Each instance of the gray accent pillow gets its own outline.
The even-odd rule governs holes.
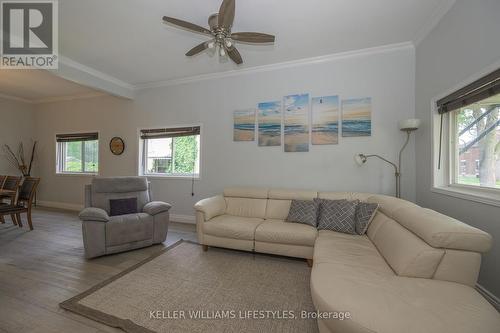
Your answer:
[[[110,202],[110,216],[115,216],[138,213],[137,202],[137,198],[127,198],[123,199],[111,199]]]
[[[372,203],[360,202],[357,206],[356,210],[355,221],[355,225],[356,233],[360,235],[364,235],[365,234],[377,211],[379,206],[377,203]]]
[[[335,200],[317,199],[320,203],[318,226],[318,230],[330,230],[343,233],[352,234],[356,234],[355,223],[356,208],[359,202],[358,200],[354,201],[340,200]]]
[[[317,219],[319,204],[316,200],[292,200],[291,205],[288,216],[286,220],[288,222],[292,222],[306,224],[315,227],[317,226]]]

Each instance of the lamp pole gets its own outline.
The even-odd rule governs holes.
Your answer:
[[[401,181],[402,159],[402,155],[409,143],[410,139],[411,132],[415,131],[419,128],[420,124],[420,120],[416,119],[409,119],[404,121],[400,122],[400,130],[406,132],[406,139],[402,147],[399,152],[398,161],[397,165],[394,163],[381,156],[376,154],[372,154],[368,155],[360,154],[355,155],[355,160],[358,165],[361,166],[366,163],[368,159],[374,157],[379,159],[393,166],[395,174],[396,182],[396,197],[401,199]]]
[[[364,164],[368,158],[370,158],[374,157],[386,162],[394,167],[396,181],[396,185],[395,190],[397,199],[398,198],[400,198],[400,176],[401,176],[399,167],[394,163],[390,161],[379,155],[373,154],[369,155],[365,155],[361,154],[359,156],[364,160]]]
[[[399,196],[396,197],[400,198],[401,196],[401,180],[402,160],[402,154],[409,142],[410,138],[411,131],[410,130],[406,130],[407,135],[406,140],[399,153],[399,160],[398,164],[399,174],[397,178],[398,189],[397,193],[399,193]]]

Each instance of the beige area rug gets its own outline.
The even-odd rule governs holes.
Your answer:
[[[303,319],[304,312],[314,312],[310,291],[310,270],[305,261],[272,256],[213,248],[204,253],[200,245],[184,241],[180,241],[167,249],[79,295],[60,304],[63,308],[111,326],[120,328],[129,333],[144,332],[257,332],[261,333],[274,332],[318,332],[316,319]]]

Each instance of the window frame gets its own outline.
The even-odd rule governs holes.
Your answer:
[[[202,177],[203,143],[203,125],[199,123],[195,124],[183,124],[172,126],[173,125],[165,126],[159,126],[140,128],[137,129],[139,145],[138,164],[138,175],[150,178],[167,179],[192,180],[199,181]],[[165,129],[169,129],[182,128],[184,127],[200,127],[199,142],[198,162],[198,166],[199,172],[196,174],[174,174],[152,173],[147,173],[145,164],[147,159],[146,153],[147,151],[147,139],[141,139],[141,130],[151,130],[160,128]],[[172,144],[172,163],[174,163],[175,145]]]
[[[487,193],[497,193],[500,197],[500,188],[487,187],[463,184],[458,183],[460,172],[459,147],[457,143],[458,139],[457,118],[457,111],[449,112],[450,124],[450,137],[451,139],[449,144],[451,152],[451,158],[449,166],[450,170],[451,179],[450,180],[450,186],[458,188],[467,189],[471,190],[478,189]],[[474,166],[477,170],[477,164],[480,160],[474,160]]]
[[[101,145],[100,140],[101,136],[99,131],[93,131],[79,131],[64,133],[67,134],[76,134],[97,133],[98,137],[97,142],[97,146],[98,150],[97,154],[98,162],[97,168],[97,172],[91,172],[87,171],[77,172],[73,171],[69,172],[63,171],[60,167],[60,163],[65,163],[60,160],[62,153],[60,150],[62,145],[60,145],[56,138],[57,134],[54,134],[55,142],[55,176],[81,176],[88,177],[100,176],[101,151]],[[85,161],[84,159],[85,155],[84,142],[86,141],[81,141],[82,145],[82,170],[84,170],[84,165]]]
[[[441,117],[438,113],[437,101],[483,77],[500,67],[500,62],[494,64],[486,69],[462,82],[453,88],[435,97],[431,101],[431,136],[432,140],[431,177],[431,192],[489,205],[500,207],[500,189],[496,188],[484,187],[456,183],[456,178],[459,174],[460,161],[458,159],[458,149],[456,143],[456,112],[449,112],[443,115],[442,137],[441,158],[441,169],[438,168],[439,162],[440,127]]]

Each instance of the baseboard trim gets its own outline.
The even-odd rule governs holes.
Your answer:
[[[39,200],[35,203],[40,207],[53,208],[72,211],[81,211],[84,207],[83,205],[67,203],[60,202],[46,201]]]
[[[171,214],[170,216],[170,220],[173,222],[189,224],[196,224],[196,220],[195,216],[178,214]]]
[[[482,286],[478,284],[476,284],[476,290],[484,297],[500,312],[500,299],[492,293]]]

